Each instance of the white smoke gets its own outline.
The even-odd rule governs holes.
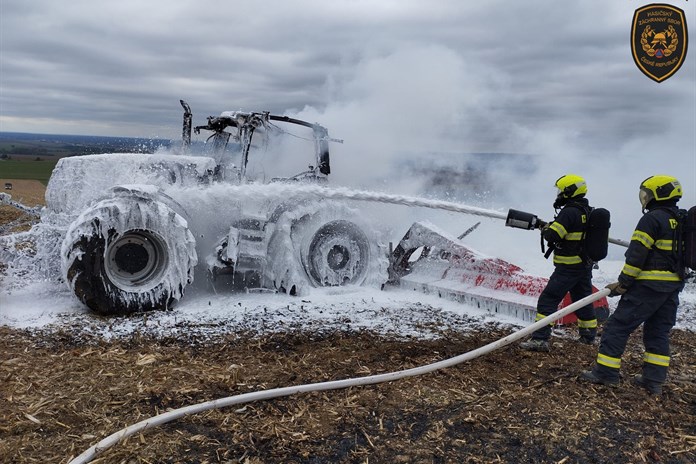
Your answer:
[[[369,57],[338,75],[330,77],[327,84],[328,104],[323,108],[307,107],[298,112],[297,117],[311,121],[320,121],[328,127],[332,136],[345,140],[344,144],[333,146],[334,181],[342,185],[360,186],[387,179],[391,189],[400,186],[398,180],[392,177],[394,168],[409,159],[419,158],[432,153],[474,151],[476,147],[472,129],[461,123],[490,111],[488,107],[494,87],[483,85],[489,74],[481,70],[476,73],[468,72],[464,62],[458,54],[442,46],[424,46],[406,50],[399,50],[389,55]]]
[[[569,105],[555,120],[553,114],[513,113],[504,111],[524,101],[515,88],[515,77],[478,63],[467,61],[461,53],[440,45],[425,45],[382,55],[371,55],[329,77],[326,86],[327,104],[321,108],[306,107],[296,112],[297,118],[319,122],[328,127],[331,136],[346,140],[342,145],[332,144],[332,183],[406,194],[421,194],[425,178],[417,174],[407,178],[395,168],[411,160],[438,162],[437,154],[504,153],[529,155],[535,168],[522,174],[516,165],[497,164],[489,176],[489,186],[479,204],[487,207],[496,206],[502,211],[513,208],[532,212],[547,220],[553,219],[554,181],[564,174],[573,173],[586,177],[591,204],[609,209],[612,214],[612,238],[628,239],[641,213],[637,198],[638,184],[652,174],[670,174],[680,178],[685,190],[684,206],[696,204],[696,163],[693,153],[680,152],[679,147],[694,147],[693,115],[660,111],[657,130],[651,130],[651,115],[626,115],[614,109],[616,102],[606,102],[606,110],[581,126],[572,123],[591,95],[554,95],[552,88],[548,97],[561,99]],[[483,225],[467,239],[477,243],[476,235],[485,235],[482,245],[489,252],[501,251],[529,262],[539,260],[537,234],[505,229],[500,222]],[[606,132],[616,130],[627,119],[645,123],[644,130],[633,127],[613,145],[607,145]],[[461,232],[475,222],[474,218],[450,215],[439,220],[449,223],[451,233]],[[611,246],[611,256],[620,259],[624,249]],[[412,213],[395,213],[395,221]],[[686,97],[694,99],[693,89]]]

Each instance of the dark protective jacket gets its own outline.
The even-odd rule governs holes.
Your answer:
[[[673,205],[662,205],[655,203],[648,206],[648,210],[640,219],[632,235],[630,243],[625,255],[625,264],[618,279],[621,285],[628,288],[637,281],[656,291],[669,292],[676,290],[680,290],[683,286],[675,244],[677,239],[677,216],[678,208]]]
[[[544,239],[555,247],[553,261],[555,266],[566,266],[572,268],[583,268],[587,266],[587,260],[582,254],[582,245],[587,225],[588,216],[591,208],[587,199],[583,197],[574,199],[563,207],[556,217],[542,233]]]

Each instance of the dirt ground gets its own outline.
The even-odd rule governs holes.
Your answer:
[[[672,339],[674,350],[670,381],[661,397],[652,397],[625,380],[617,389],[580,383],[578,376],[594,356],[596,349],[567,340],[557,343],[552,354],[529,353],[512,346],[458,366],[427,375],[383,384],[292,396],[191,415],[130,438],[105,452],[96,462],[113,463],[479,463],[638,463],[643,462],[696,463],[696,348],[694,333],[675,332]],[[424,365],[465,352],[506,335],[495,328],[476,334],[453,333],[437,341],[391,340],[369,333],[337,333],[319,336],[305,333],[279,334],[259,337],[234,334],[203,344],[183,339],[152,340],[135,337],[113,341],[74,339],[69,332],[40,334],[0,327],[0,456],[4,462],[65,463],[110,434],[169,409],[260,390],[382,373]],[[625,376],[640,370],[640,341],[633,337],[625,361]]]
[[[36,180],[6,179],[0,178],[0,192],[6,193],[10,195],[12,200],[20,203],[26,206],[32,207],[45,204],[44,196],[45,192],[45,186]],[[15,232],[28,229],[31,221],[31,216],[13,207],[6,205],[0,205],[0,225],[3,230],[7,228],[6,232]],[[12,190],[5,188],[6,183],[12,184]]]
[[[28,206],[45,205],[44,194],[45,196],[45,186],[36,180],[10,179],[6,179],[0,178],[0,191],[10,194],[13,200],[20,202]],[[4,187],[6,183],[12,183],[12,189],[9,190]]]
[[[661,397],[651,396],[630,383],[630,377],[640,371],[642,352],[639,332],[632,335],[624,360],[624,380],[617,389],[582,383],[577,376],[592,364],[597,349],[562,338],[555,339],[553,353],[528,353],[513,345],[457,366],[422,376],[376,385],[302,394],[193,414],[126,439],[92,461],[102,463],[677,463],[696,463],[696,333],[674,330],[670,378]],[[27,331],[0,326],[0,463],[66,463],[102,439],[123,428],[171,409],[254,391],[383,373],[419,366],[455,356],[501,338],[510,332],[492,326],[477,333],[444,330],[438,340],[392,339],[366,332],[248,334],[232,333],[208,341],[178,337],[150,339],[138,335],[112,340],[74,336],[68,327],[59,332]]]

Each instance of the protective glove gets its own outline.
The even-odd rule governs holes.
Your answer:
[[[608,284],[605,288],[611,289],[610,290],[610,294],[607,296],[611,297],[620,296],[624,294],[628,290],[627,288],[623,286],[618,282]]]

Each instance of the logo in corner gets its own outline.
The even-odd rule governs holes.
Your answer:
[[[633,58],[639,69],[648,77],[659,83],[674,75],[686,59],[688,39],[687,27],[684,12],[680,9],[668,4],[650,4],[636,10],[634,14],[631,32],[631,46]]]

